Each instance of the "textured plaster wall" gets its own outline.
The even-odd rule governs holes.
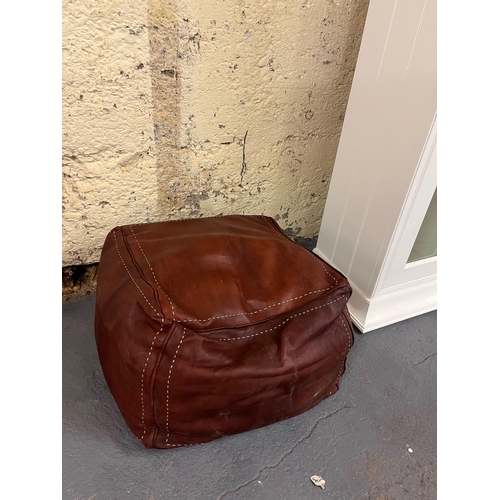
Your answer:
[[[77,1],[63,0],[63,265],[97,263],[104,237],[113,226],[130,223],[235,213],[272,215],[293,236],[310,237],[318,233],[369,0],[334,1],[234,0],[135,0]]]

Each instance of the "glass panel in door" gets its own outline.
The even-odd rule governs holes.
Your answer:
[[[436,188],[417,236],[407,262],[410,263],[437,256],[437,188]]]

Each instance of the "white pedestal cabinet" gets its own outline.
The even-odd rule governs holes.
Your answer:
[[[363,333],[437,308],[437,247],[436,238],[437,160],[436,47],[436,0],[371,0],[346,114],[315,253],[345,274],[353,287],[353,295],[348,304],[353,321]]]

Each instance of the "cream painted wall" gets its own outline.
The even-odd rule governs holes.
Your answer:
[[[368,0],[335,1],[233,0],[135,0],[77,1],[63,0],[63,266],[98,262],[105,235],[115,226],[129,223],[234,213],[265,214],[276,218],[289,235],[310,237],[318,233],[361,38]]]

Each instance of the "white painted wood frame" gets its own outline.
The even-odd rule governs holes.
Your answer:
[[[353,294],[348,306],[354,322],[363,333],[437,308],[437,256],[407,264],[408,257],[436,187],[437,168],[436,81],[436,0],[371,0],[335,163],[315,253],[345,274],[353,287]]]

